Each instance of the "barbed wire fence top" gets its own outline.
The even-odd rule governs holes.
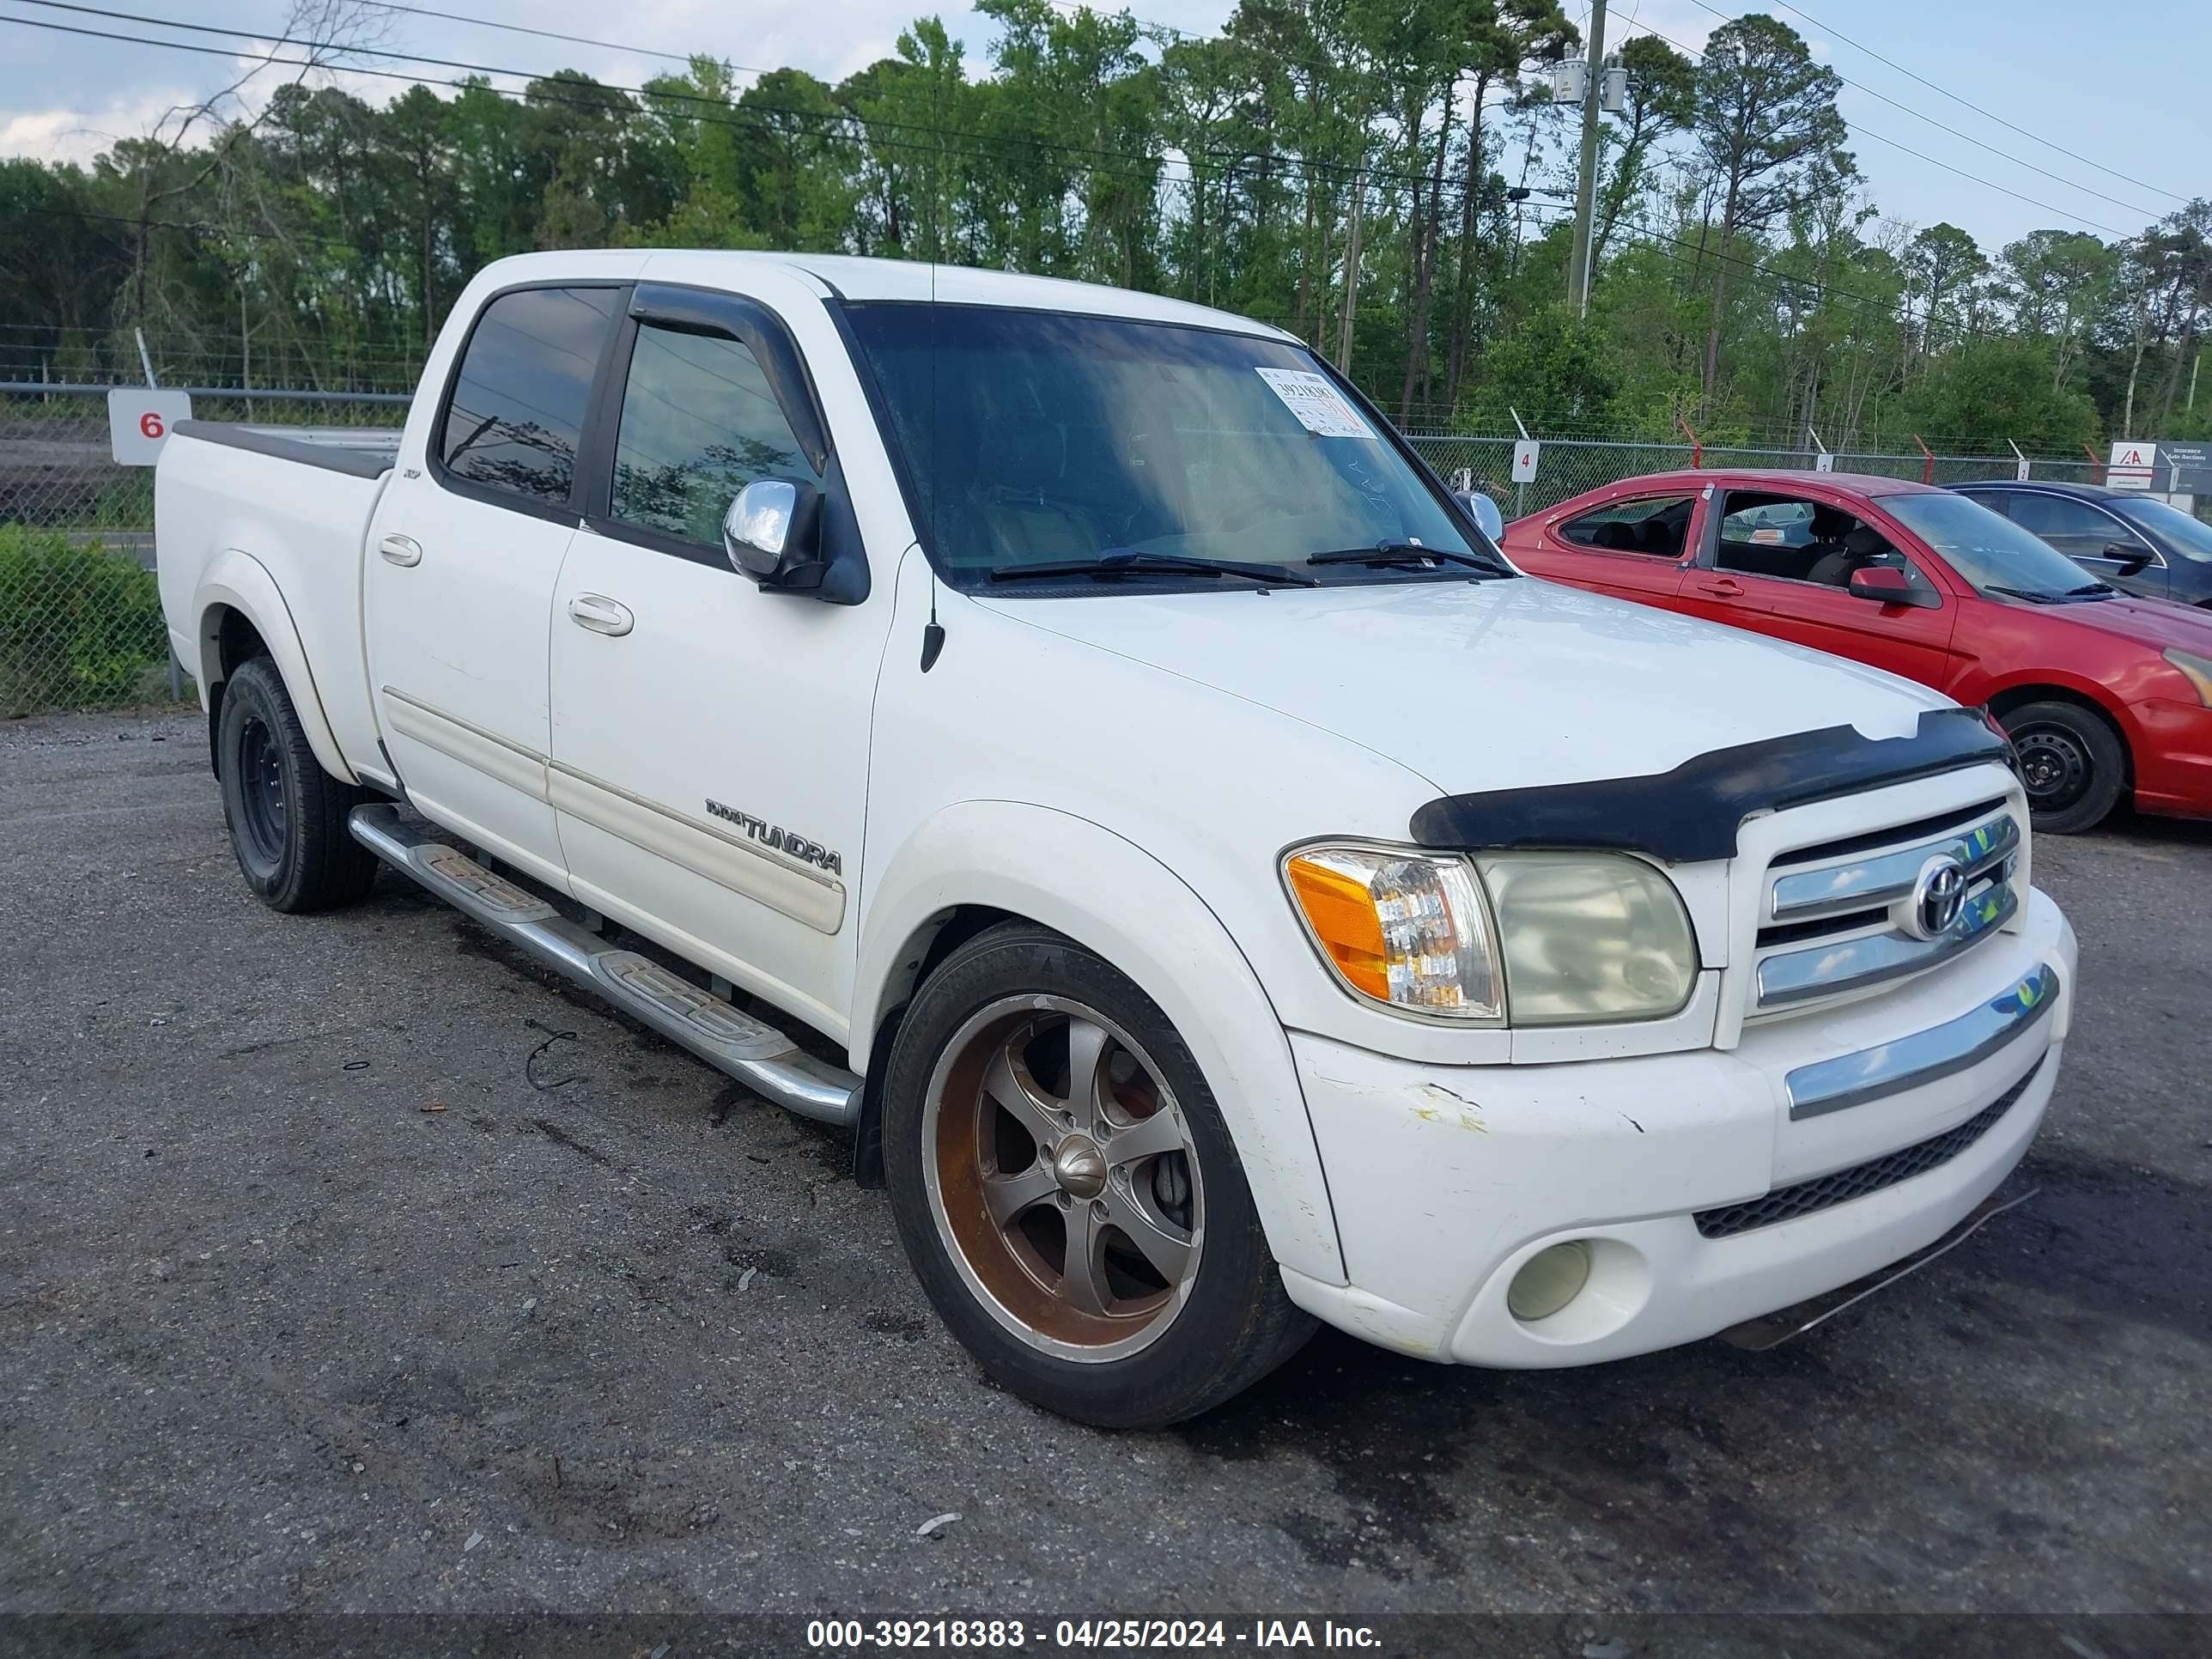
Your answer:
[[[111,447],[106,384],[0,378],[0,716],[161,700],[173,694],[167,638],[156,587],[153,469],[116,465]],[[1594,488],[1640,475],[1691,467],[1692,446],[1589,437],[1545,438],[1535,481],[1517,485],[1511,482],[1516,434],[1410,431],[1407,441],[1448,483],[1466,480],[1493,496],[1508,519],[1547,509]],[[318,441],[383,447],[394,443],[411,399],[400,390],[190,387],[194,418],[238,422]],[[2014,476],[2013,455],[1836,453],[1833,470],[1948,483]],[[1703,469],[1814,470],[1815,449],[1714,445],[1695,455]],[[2103,469],[2084,456],[2032,456],[2033,477],[2066,482],[2102,482]]]

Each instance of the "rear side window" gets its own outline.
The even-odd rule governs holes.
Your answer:
[[[623,403],[612,484],[610,515],[618,520],[719,549],[724,515],[736,495],[750,483],[773,477],[821,484],[751,349],[736,339],[646,325],[638,330]]]
[[[1556,533],[1572,544],[1606,550],[1637,553],[1668,559],[1678,559],[1684,550],[1693,499],[1687,496],[1661,496],[1616,501],[1561,524]]]
[[[566,504],[573,489],[577,448],[599,358],[614,325],[619,289],[548,288],[514,291],[497,297],[483,310],[470,337],[450,395],[438,454],[446,471],[453,478],[544,503]]]

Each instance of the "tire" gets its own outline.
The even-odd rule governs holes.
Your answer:
[[[317,761],[278,672],[270,659],[257,656],[236,668],[225,685],[216,737],[224,817],[238,863],[249,886],[264,902],[281,913],[299,914],[347,906],[365,897],[374,881],[378,860],[349,833],[348,817],[354,807],[374,798],[370,793],[331,777]]]
[[[1297,1351],[1316,1326],[1285,1295],[1224,1121],[1198,1066],[1169,1020],[1134,983],[1103,959],[1049,929],[1017,921],[992,928],[958,947],[923,984],[902,1021],[889,1058],[883,1111],[885,1173],[904,1249],[942,1320],[1000,1384],[1049,1412],[1105,1428],[1160,1427],[1200,1413],[1255,1382]],[[1079,1054],[1094,1086],[1073,1086]],[[1071,1264],[1070,1240],[1091,1245]]]
[[[2119,736],[2103,717],[2076,703],[2048,700],[2019,706],[2000,720],[2019,754],[2021,775],[2027,790],[2033,827],[2040,832],[2063,835],[2084,832],[2103,821],[2117,804],[2124,784],[2127,756]]]

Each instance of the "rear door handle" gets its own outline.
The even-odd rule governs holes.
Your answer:
[[[1714,580],[1702,581],[1697,584],[1702,592],[1718,597],[1740,597],[1745,592],[1741,584],[1731,579],[1723,577]]]
[[[583,592],[572,598],[568,605],[568,615],[578,625],[590,630],[617,637],[628,635],[634,628],[635,616],[626,605],[601,595]]]
[[[380,552],[387,562],[400,567],[411,567],[420,564],[423,551],[419,543],[407,536],[397,533],[386,535],[380,543]]]

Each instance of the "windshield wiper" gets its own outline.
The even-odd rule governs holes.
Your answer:
[[[2118,590],[2111,585],[2100,581],[2065,590],[2065,597],[2072,599],[2106,596],[2115,593]]]
[[[1279,566],[1125,550],[1110,550],[1093,557],[1003,566],[990,568],[987,579],[995,582],[1073,577],[1109,577],[1159,574],[1180,574],[1241,578],[1270,585],[1316,586],[1319,580]]]
[[[1384,540],[1368,547],[1335,550],[1310,554],[1304,562],[1310,565],[1358,564],[1374,566],[1402,566],[1418,562],[1449,563],[1478,569],[1490,574],[1503,576],[1516,574],[1499,562],[1486,556],[1428,547],[1418,542]]]
[[[1986,584],[1983,591],[2038,605],[2049,605],[2058,602],[2058,596],[2045,592],[2027,591],[1995,584]]]

